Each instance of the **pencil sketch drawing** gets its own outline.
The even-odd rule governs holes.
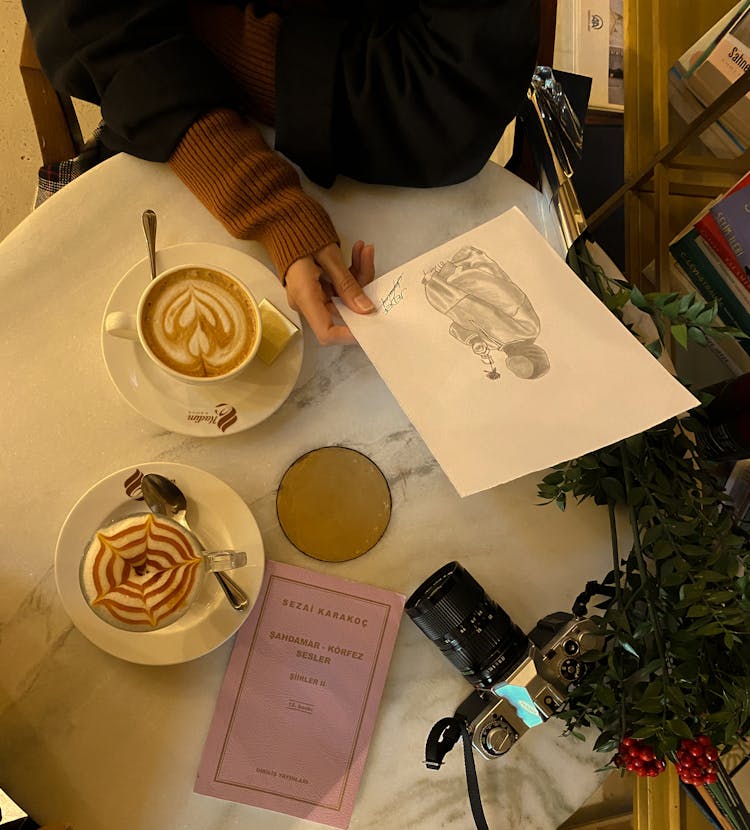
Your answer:
[[[482,250],[472,246],[463,246],[448,259],[437,264],[424,273],[423,282],[428,302],[451,320],[448,331],[455,339],[469,347],[481,360],[485,374],[492,381],[502,377],[495,362],[500,352],[504,355],[506,368],[521,379],[536,379],[547,373],[550,366],[547,354],[535,341],[541,330],[539,318],[525,293],[513,282],[502,268]]]

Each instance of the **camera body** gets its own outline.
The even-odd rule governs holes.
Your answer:
[[[542,723],[565,705],[569,688],[583,677],[588,667],[580,658],[587,651],[601,647],[603,639],[590,619],[562,612],[553,613],[541,619],[527,636],[515,625],[505,611],[487,595],[476,580],[457,562],[452,562],[435,572],[407,600],[405,610],[415,623],[476,689],[458,708],[454,717],[465,722],[474,747],[483,758],[493,759],[504,755],[526,731]],[[429,766],[439,767],[446,749],[444,741],[435,752],[440,757],[426,759]]]
[[[525,732],[545,721],[565,705],[569,687],[583,676],[587,666],[579,660],[581,654],[597,646],[600,640],[590,620],[559,612],[542,619],[530,633],[527,653],[511,671],[488,690],[476,690],[458,708],[456,714],[466,719],[473,746],[482,757],[491,760],[505,754]]]

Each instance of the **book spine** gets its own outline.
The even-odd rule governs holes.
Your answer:
[[[737,259],[712,214],[708,213],[701,218],[694,226],[700,235],[748,292],[750,292],[750,280]]]
[[[718,302],[720,315],[726,324],[740,329],[744,332],[750,333],[750,316],[729,287],[720,277],[695,242],[696,231],[692,230],[671,244],[670,251],[682,267],[689,279],[709,302],[715,298]],[[746,338],[739,341],[743,349],[750,354],[750,344]]]
[[[728,245],[743,269],[750,266],[750,188],[745,188],[729,195],[710,210],[719,229],[724,236]]]
[[[723,281],[730,289],[748,314],[750,314],[750,294],[744,285],[716,254],[710,246],[701,238],[696,238],[695,243],[713,268],[717,278]]]

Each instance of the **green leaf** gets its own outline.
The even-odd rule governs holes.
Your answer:
[[[673,555],[675,551],[673,543],[668,539],[657,539],[654,543],[650,552],[652,557],[657,560],[661,560]]]
[[[667,317],[675,317],[679,312],[680,304],[681,300],[678,298],[666,303],[661,310],[663,315]]]
[[[707,596],[707,601],[713,603],[724,603],[735,598],[736,594],[734,590],[724,590],[722,591],[713,592]]]
[[[679,306],[679,314],[685,314],[695,300],[696,296],[695,292],[691,292],[682,296]]]
[[[718,622],[713,622],[696,629],[696,634],[706,637],[715,636],[722,633],[724,630],[724,626]]]
[[[688,337],[700,345],[706,346],[708,341],[702,329],[693,326],[688,327]]]
[[[638,513],[638,522],[643,525],[646,524],[658,515],[659,511],[657,507],[649,504],[641,507]]]
[[[616,703],[615,695],[612,689],[608,686],[599,684],[596,689],[595,692],[597,698],[604,706],[615,707]]]
[[[687,349],[688,345],[688,328],[686,324],[680,323],[671,326],[671,333],[676,342],[684,348]]]
[[[594,470],[598,469],[600,465],[598,460],[594,455],[588,454],[578,459],[579,466],[586,470]]]
[[[565,479],[565,475],[564,471],[560,470],[556,470],[543,478],[544,484],[549,485],[558,485],[562,483]]]
[[[625,492],[621,482],[617,479],[612,477],[606,476],[601,479],[601,486],[608,497],[615,501],[624,502],[626,501]]]
[[[619,741],[615,735],[611,732],[602,732],[597,738],[593,747],[595,751],[607,752],[616,750],[619,745]]]
[[[711,613],[711,609],[707,605],[701,604],[696,604],[687,609],[686,617],[693,618],[702,617],[707,615]]]
[[[670,731],[675,735],[682,738],[693,739],[693,733],[684,721],[677,719],[671,719],[667,725]]]
[[[645,488],[638,486],[630,488],[627,492],[627,502],[629,506],[637,507],[645,500],[647,493]]]
[[[657,359],[661,357],[663,350],[663,346],[660,340],[657,339],[649,343],[645,346],[651,355]]]
[[[709,326],[716,317],[718,309],[715,303],[714,304],[699,314],[695,318],[695,323],[699,326]]]
[[[650,310],[650,305],[640,290],[634,285],[631,290],[630,301],[638,308],[644,310]]]

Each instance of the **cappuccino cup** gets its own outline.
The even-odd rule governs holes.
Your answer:
[[[130,631],[153,631],[171,625],[187,612],[200,593],[204,578],[210,571],[222,571],[244,566],[247,561],[246,553],[241,551],[203,551],[196,537],[175,521],[165,516],[149,513],[136,513],[97,530],[84,550],[79,575],[81,590],[90,607],[102,620],[115,627]]]
[[[196,265],[181,265],[164,272],[146,286],[140,297],[135,313],[120,311],[112,312],[105,318],[105,329],[108,334],[138,341],[148,357],[162,370],[179,380],[190,383],[203,384],[225,380],[236,375],[248,366],[258,352],[262,337],[262,322],[257,302],[247,287],[234,276],[210,266]]]

